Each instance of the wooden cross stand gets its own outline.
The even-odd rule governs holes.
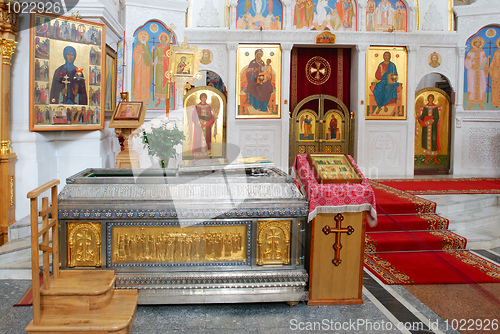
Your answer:
[[[335,217],[336,224],[336,228],[332,229],[329,225],[325,225],[322,230],[325,235],[327,235],[331,233],[335,233],[335,243],[333,244],[334,254],[334,258],[332,262],[335,266],[339,266],[342,261],[340,258],[340,250],[342,249],[342,245],[340,241],[341,237],[341,233],[347,233],[347,235],[351,235],[354,231],[354,228],[350,225],[346,228],[342,228],[341,225],[344,218],[339,212]]]

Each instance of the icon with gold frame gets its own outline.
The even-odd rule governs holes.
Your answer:
[[[104,99],[106,87],[105,32],[105,25],[89,21],[62,16],[48,14],[34,13],[31,15],[30,62],[30,131],[79,130],[93,130],[104,129]]]
[[[109,127],[118,127],[116,128],[131,127],[129,128],[139,127],[143,122],[145,117],[146,109],[142,102],[138,101],[132,101],[128,102],[124,101],[118,102],[118,104],[111,118]]]
[[[309,153],[307,156],[308,161],[314,171],[314,175],[319,183],[362,183],[362,178],[356,168],[352,163],[347,155],[342,153]]]
[[[191,89],[184,98],[184,132],[185,138],[182,149],[184,160],[221,158],[225,157],[226,129],[226,100],[224,95],[218,89],[208,86],[202,86]]]
[[[366,82],[365,87],[366,97],[366,102],[365,119],[381,119],[406,120],[406,100],[407,74],[407,52],[405,47],[370,47],[366,54]]]
[[[253,118],[262,118],[279,119],[281,116],[280,103],[281,99],[280,95],[281,87],[281,50],[279,45],[246,45],[238,47],[237,56],[237,98],[236,96],[237,105],[236,118],[244,119]]]

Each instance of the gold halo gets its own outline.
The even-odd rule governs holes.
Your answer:
[[[146,35],[146,41],[150,40],[149,39],[149,33],[148,35],[147,31],[141,30],[142,31],[138,32],[137,37],[140,42],[141,40],[141,36]]]
[[[161,38],[162,36],[166,36],[167,38],[167,43],[168,45],[171,39],[169,34],[165,32],[161,32],[158,37],[158,41],[159,39],[161,42]]]
[[[476,37],[471,40],[471,46],[475,48],[475,41],[478,40],[481,42],[480,48],[482,48],[484,46],[485,42],[483,38],[479,36]]]

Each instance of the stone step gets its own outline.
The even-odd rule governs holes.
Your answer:
[[[31,249],[30,238],[25,238],[21,239],[18,239],[10,241],[0,247],[0,262],[2,266],[18,261],[26,259],[30,259],[31,255]]]
[[[454,213],[481,209],[492,206],[499,206],[499,194],[453,194],[451,195],[420,195],[420,197],[427,199],[436,203],[437,205],[436,213],[440,215],[445,215],[449,213]]]
[[[500,224],[496,224],[488,225],[480,227],[481,228],[463,230],[461,231],[454,231],[458,234],[466,238],[467,240],[466,249],[491,249],[495,248],[500,247]]]
[[[32,279],[31,272],[32,265],[31,262],[31,242],[30,238],[23,238],[10,241],[0,247],[0,279]],[[40,266],[42,266],[42,258],[40,255]]]
[[[9,226],[9,241],[30,237],[31,233],[31,223],[30,218],[31,217],[27,216],[15,222],[13,225]],[[39,228],[40,230],[42,220],[40,218],[39,223]]]
[[[449,229],[458,233],[463,230],[468,230],[486,227],[487,226],[496,225],[500,226],[500,206],[492,206],[488,207],[466,211],[450,213],[440,215],[450,220]]]

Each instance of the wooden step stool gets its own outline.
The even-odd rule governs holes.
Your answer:
[[[60,271],[58,265],[52,265],[52,276],[50,276],[50,254],[52,254],[52,263],[59,264],[59,254],[57,194],[57,186],[60,180],[53,180],[30,192],[27,197],[31,199],[31,238],[32,262],[33,319],[25,329],[29,334],[48,333],[112,333],[123,334],[131,332],[136,312],[138,296],[137,290],[114,290],[116,277],[114,271],[108,270],[68,270]],[[38,211],[38,198],[40,194],[51,189],[51,203],[49,207],[47,197],[42,198],[42,210]],[[39,250],[43,255],[43,283],[40,287],[39,272]],[[42,228],[38,230],[38,216],[42,216]],[[49,245],[49,233],[50,229],[52,234],[52,247]],[[38,244],[41,236],[42,242]]]

